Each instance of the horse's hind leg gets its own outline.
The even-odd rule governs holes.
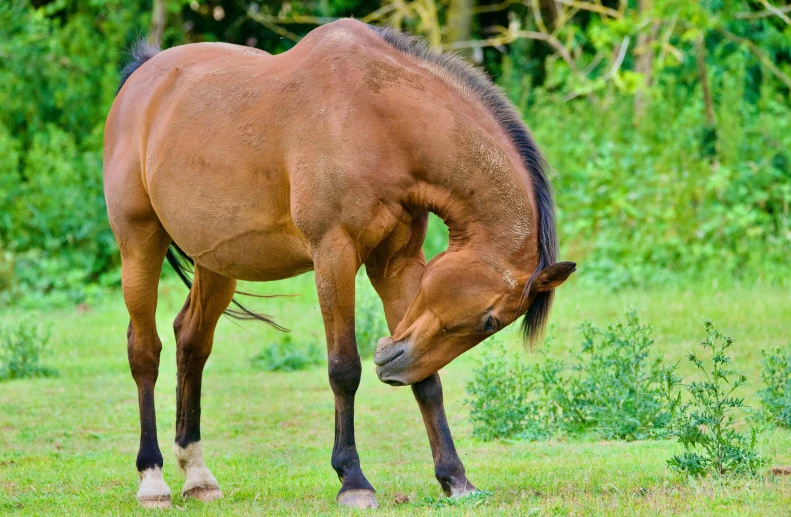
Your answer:
[[[128,332],[128,356],[131,372],[138,390],[141,436],[136,464],[139,475],[140,483],[137,499],[142,506],[148,508],[162,508],[171,506],[170,491],[162,476],[163,459],[157,441],[154,389],[158,374],[159,361],[162,345],[157,333],[155,318],[159,279],[164,256],[171,239],[155,217],[129,218],[120,223],[117,219],[113,227],[119,244],[122,261],[122,283],[124,299],[130,316]]]
[[[174,452],[180,468],[187,477],[181,493],[185,499],[190,497],[203,501],[209,501],[222,497],[220,487],[203,460],[200,430],[200,405],[202,373],[212,348],[214,333],[218,320],[230,303],[235,291],[236,281],[196,266],[194,282],[187,299],[174,324],[177,346],[177,387],[176,432]]]
[[[366,262],[366,271],[384,306],[391,334],[405,314],[417,293],[425,267],[425,260],[422,249],[422,243],[425,237],[426,217],[417,216],[408,224],[404,224],[372,252]],[[467,478],[464,467],[456,451],[445,415],[441,382],[438,373],[412,385],[412,389],[424,421],[435,466],[435,475],[447,496],[458,496],[478,490]]]

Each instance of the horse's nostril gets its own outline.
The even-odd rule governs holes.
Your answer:
[[[392,349],[382,354],[378,354],[379,350],[375,353],[374,358],[374,363],[378,366],[382,366],[392,361],[401,356],[404,352],[404,348],[400,348],[394,350]]]

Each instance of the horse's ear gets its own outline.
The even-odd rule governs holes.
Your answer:
[[[559,262],[539,272],[530,288],[531,293],[537,293],[549,291],[556,288],[566,281],[569,276],[576,270],[576,263],[572,262]]]

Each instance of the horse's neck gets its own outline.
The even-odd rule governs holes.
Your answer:
[[[431,170],[427,172],[419,190],[418,204],[441,217],[450,229],[450,249],[472,243],[486,248],[488,253],[496,253],[505,256],[520,256],[524,254],[524,250],[535,237],[535,221],[531,186],[521,163],[516,161],[519,157],[504,145],[499,145],[493,140],[470,130],[458,143],[458,149],[448,163],[434,163]]]

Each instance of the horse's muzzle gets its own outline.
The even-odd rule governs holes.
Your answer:
[[[399,379],[406,368],[409,362],[407,351],[407,342],[394,342],[390,337],[386,337],[379,340],[376,351],[374,355],[374,362],[377,366],[376,370],[378,378],[384,383],[395,386],[404,386],[406,383]]]

